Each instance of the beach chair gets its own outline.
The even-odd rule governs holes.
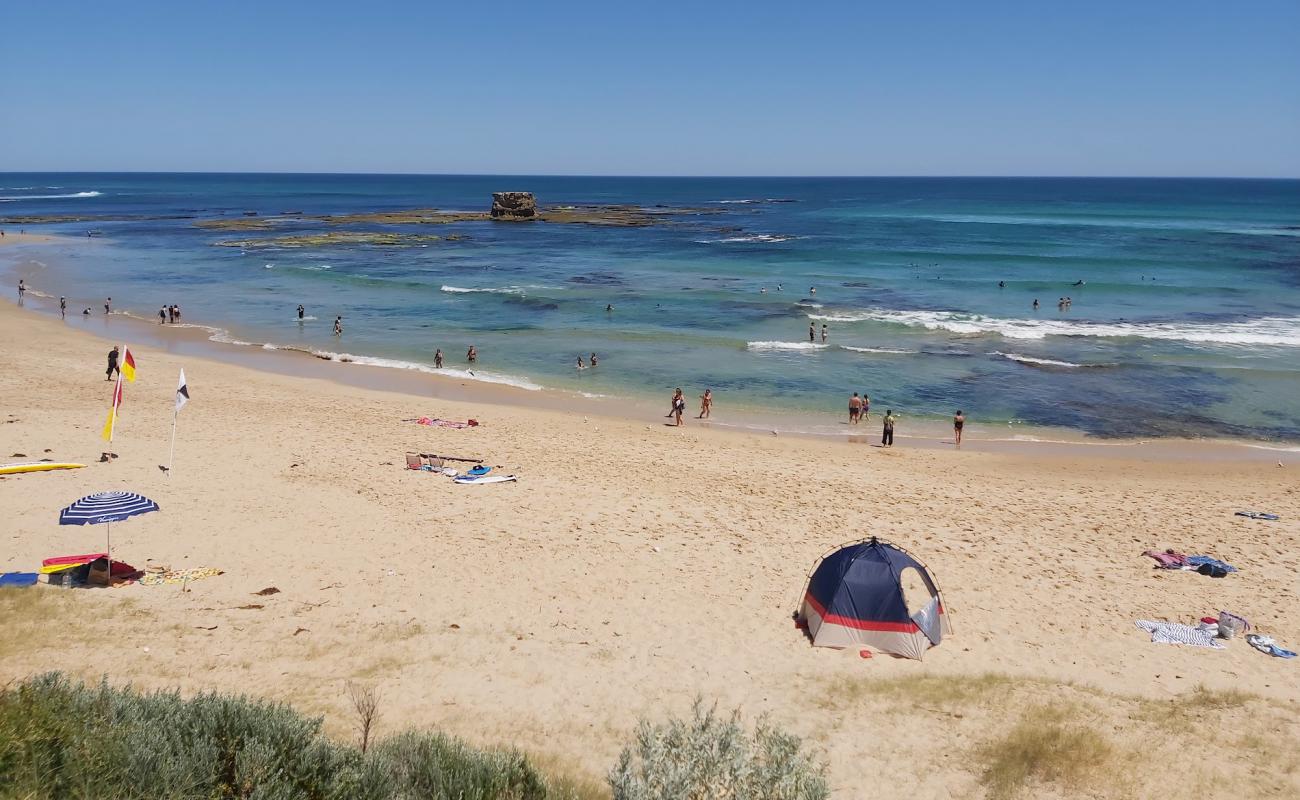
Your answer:
[[[419,454],[407,452],[406,455],[406,465],[407,469],[416,470],[421,470],[424,466],[424,462]]]

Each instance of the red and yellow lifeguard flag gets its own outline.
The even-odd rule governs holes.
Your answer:
[[[134,382],[136,378],[136,367],[134,359],[128,347],[124,351],[124,358],[121,367],[121,373],[127,381]]]
[[[115,384],[112,398],[112,402],[107,420],[102,433],[102,438],[111,442],[113,437],[117,409],[121,404],[123,397],[123,387],[120,375]],[[129,357],[129,350],[127,354]]]

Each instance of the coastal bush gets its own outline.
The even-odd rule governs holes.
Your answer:
[[[209,692],[187,700],[172,692],[141,693],[131,689],[78,684],[52,672],[0,690],[0,798],[234,798],[330,800],[380,800],[409,797],[466,800],[545,800],[548,795],[545,782],[520,753],[478,751],[455,739],[434,733],[408,732],[373,745],[368,752],[331,741],[321,734],[321,720],[302,717],[287,706]]]
[[[689,719],[672,719],[657,726],[643,720],[638,728],[634,746],[625,748],[609,778],[614,800],[702,800],[720,798],[731,800],[820,800],[829,796],[823,767],[801,751],[802,740],[771,725],[761,719],[750,736],[741,723],[738,710],[724,717],[697,699]]]

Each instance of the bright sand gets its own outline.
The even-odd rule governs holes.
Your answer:
[[[1221,651],[1149,643],[1135,618],[1184,621],[1229,608],[1292,649],[1300,649],[1300,612],[1296,608],[1300,495],[1292,453],[1275,462],[926,450],[666,427],[658,416],[635,421],[374,391],[133,347],[140,378],[127,386],[111,463],[97,463],[110,386],[102,377],[108,343],[57,320],[3,303],[0,325],[8,359],[0,376],[0,457],[85,461],[87,469],[0,479],[1,569],[32,570],[46,557],[102,548],[102,529],[57,526],[57,510],[90,491],[134,490],[156,499],[163,511],[113,526],[114,554],[132,564],[222,568],[226,574],[191,584],[58,593],[65,616],[41,626],[0,619],[0,681],[52,669],[146,686],[246,691],[325,715],[330,732],[349,736],[344,683],[354,678],[383,692],[383,731],[432,724],[479,742],[515,744],[599,780],[642,718],[685,712],[697,695],[801,733],[827,762],[835,797],[879,796],[882,784],[913,797],[970,796],[980,784],[982,743],[996,739],[1030,705],[1061,702],[1130,757],[1171,758],[1182,780],[1213,797],[1300,792],[1296,756],[1300,664],[1263,656],[1238,639]],[[943,589],[956,633],[919,662],[811,647],[791,621],[807,570],[830,547],[868,534],[900,543],[929,564]],[[519,483],[473,487],[402,468],[406,450],[483,457]],[[1224,579],[1155,571],[1142,550],[1167,547],[1221,557],[1242,570]],[[1153,715],[1198,686],[1256,692],[1268,701],[1192,705],[1185,718]],[[193,400],[180,414],[174,473],[164,476],[177,372],[183,365]],[[431,429],[400,421],[422,415],[482,421],[474,430]],[[991,689],[978,677],[990,672],[1035,679]],[[1145,780],[1141,763],[1121,760],[1114,780]],[[1283,521],[1268,523],[1232,516],[1237,509],[1273,510]],[[914,676],[940,676],[958,692],[936,695]],[[1133,792],[1157,791],[1168,777],[1156,772]],[[1251,758],[1290,753],[1257,769]],[[1237,753],[1215,768],[1216,748]]]

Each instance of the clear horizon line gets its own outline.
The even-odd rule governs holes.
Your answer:
[[[908,179],[1100,180],[1200,180],[1289,181],[1300,180],[1300,175],[1290,176],[1191,175],[1179,176],[1155,175],[1067,175],[979,174],[871,174],[849,175],[823,174],[664,174],[602,173],[496,172],[384,172],[350,171],[283,171],[210,170],[0,170],[0,174],[13,175],[250,175],[394,177],[515,177],[540,178],[705,179],[776,180],[822,179],[827,180]]]

